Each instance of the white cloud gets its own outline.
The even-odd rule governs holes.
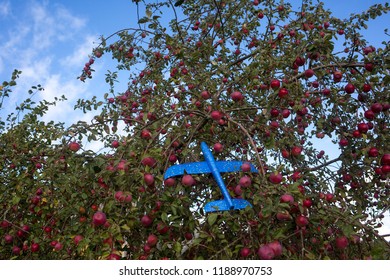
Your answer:
[[[85,19],[74,16],[66,9],[64,7],[60,6],[55,7],[53,11],[45,5],[33,5],[31,9],[32,24],[34,29],[33,36],[33,46],[37,49],[43,49],[51,46],[57,41],[63,42],[72,39],[75,33],[76,33],[81,29],[85,27],[86,23]]]
[[[388,211],[385,215],[384,219],[382,220],[383,224],[383,226],[378,229],[379,234],[382,235],[389,235],[390,233],[390,212]],[[385,239],[390,242],[390,236],[386,236]]]
[[[58,8],[57,6],[56,17],[56,18],[61,21],[66,22],[69,24],[65,27],[68,29],[73,30],[77,30],[85,27],[86,25],[86,20],[83,18],[74,16],[70,11],[63,7],[59,6]]]
[[[18,60],[17,58],[25,60],[26,56],[25,50],[22,46],[27,37],[30,32],[30,27],[27,25],[17,24],[13,29],[9,30],[8,29],[8,33],[9,39],[4,38],[5,34],[3,34],[2,40],[4,43],[0,45],[0,57],[5,61],[14,62],[12,61]],[[19,56],[15,55],[19,53]]]
[[[94,42],[95,42],[97,37],[92,35],[90,35],[85,37],[84,41],[80,43],[76,48],[75,46],[73,53],[70,54],[60,61],[61,66],[69,68],[70,67],[77,67],[81,69],[83,65],[83,64],[87,62],[88,55],[91,54],[93,48]]]
[[[70,124],[78,120],[81,116],[76,112],[74,112],[74,103],[77,98],[85,95],[86,87],[84,86],[78,81],[76,79],[67,81],[63,81],[58,73],[50,76],[45,82],[44,85],[45,90],[39,93],[43,100],[53,101],[55,97],[59,97],[65,95],[68,100],[60,103],[55,107],[49,109],[48,113],[44,116],[43,121],[50,121],[54,120],[65,121]]]
[[[7,17],[11,12],[11,6],[9,1],[4,1],[0,2],[0,16],[5,17]]]
[[[60,103],[57,107],[50,109],[44,119],[46,121],[65,121],[69,124],[78,120],[81,116],[74,112],[74,104],[78,98],[85,98],[90,85],[82,83],[76,79],[88,57],[93,47],[93,40],[98,38],[88,33],[85,18],[75,16],[63,6],[44,1],[36,1],[25,4],[14,16],[9,28],[4,30],[0,44],[0,73],[4,75],[4,79],[10,75],[15,68],[23,72],[9,101],[11,111],[17,103],[18,104],[27,97],[27,91],[34,85],[41,84],[45,90],[35,96],[34,100],[38,101],[44,99],[52,102],[55,98],[65,94],[68,101]]]

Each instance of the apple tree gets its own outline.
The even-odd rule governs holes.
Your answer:
[[[35,104],[29,98],[0,124],[2,165],[1,170],[1,258],[6,259],[327,259],[390,259],[390,243],[377,232],[389,207],[390,175],[389,130],[389,43],[371,46],[361,34],[368,22],[389,11],[389,5],[374,5],[368,10],[344,20],[337,18],[318,1],[303,1],[299,7],[276,0],[170,1],[153,2],[133,1],[139,15],[135,26],[121,30],[106,38],[93,50],[78,79],[91,83],[94,64],[110,56],[118,66],[106,74],[107,91],[89,100],[80,99],[74,109],[96,114],[90,122],[79,122],[67,127],[62,123],[41,121],[40,117],[54,104],[45,101]],[[208,144],[217,160],[240,160],[244,162],[240,172],[222,174],[232,197],[247,199],[254,206],[239,210],[204,213],[204,204],[223,197],[210,174],[184,175],[164,180],[164,173],[171,165],[204,160],[200,147],[202,141]],[[0,92],[1,104],[10,95],[20,73],[15,70],[9,82],[4,82]],[[84,149],[83,141],[98,141],[105,147],[101,152]],[[246,161],[254,164],[259,172],[250,173]],[[40,85],[32,88],[31,94],[43,89]],[[54,101],[61,103],[65,96]]]

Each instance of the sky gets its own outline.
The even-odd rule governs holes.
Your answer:
[[[121,29],[137,26],[136,5],[130,0],[118,0],[112,1],[98,0],[0,0],[0,81],[9,80],[13,70],[17,69],[23,72],[9,101],[9,108],[13,108],[27,97],[27,92],[30,87],[39,83],[46,89],[35,97],[37,101],[44,99],[51,101],[64,94],[68,101],[49,111],[45,117],[47,121],[51,120],[66,121],[70,124],[82,120],[90,121],[92,114],[81,115],[74,112],[73,107],[78,98],[89,98],[95,95],[101,97],[108,88],[104,82],[105,73],[107,69],[114,69],[114,63],[105,57],[95,62],[94,67],[95,71],[93,79],[83,83],[76,79],[85,63],[89,60],[88,56],[98,43],[101,35],[107,36]],[[364,11],[373,4],[385,3],[387,1],[361,0],[325,0],[325,6],[333,11],[334,15],[340,18],[345,18],[352,13],[356,13]],[[389,14],[368,23],[369,30],[362,33],[368,41],[376,47],[385,39],[384,29],[390,27],[390,15]],[[390,233],[390,217],[387,213],[385,224],[380,233]],[[0,116],[4,117],[4,111],[0,111]]]

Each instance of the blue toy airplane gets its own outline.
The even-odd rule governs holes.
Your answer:
[[[199,174],[212,173],[212,174],[220,189],[223,195],[224,199],[210,202],[206,204],[204,208],[206,212],[225,211],[243,209],[248,206],[251,207],[253,206],[247,201],[243,199],[235,199],[231,198],[220,173],[223,172],[235,172],[240,171],[243,163],[242,161],[216,161],[205,142],[201,142],[201,148],[206,161],[200,162],[186,163],[172,166],[167,169],[164,175],[164,180],[171,177],[186,174]],[[258,172],[254,166],[250,164],[251,168],[251,172]]]

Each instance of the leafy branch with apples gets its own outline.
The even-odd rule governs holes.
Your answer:
[[[0,259],[328,259],[390,259],[390,243],[378,231],[390,207],[389,96],[389,42],[372,47],[360,33],[370,21],[390,11],[389,4],[375,4],[366,11],[344,20],[334,17],[321,2],[303,1],[298,10],[284,1],[268,0],[177,1],[179,5],[170,0],[153,3],[133,1],[139,13],[137,26],[121,30],[106,38],[92,52],[79,77],[82,82],[91,82],[94,64],[107,57],[117,62],[116,71],[108,71],[105,80],[109,89],[89,100],[79,99],[74,109],[96,115],[89,123],[81,121],[68,127],[59,122],[45,122],[41,120],[49,108],[65,100],[64,95],[53,102],[42,101],[36,105],[29,97],[0,123],[0,152],[2,159],[0,174],[0,214]],[[248,200],[252,206],[240,210],[204,212],[204,204],[223,198],[211,174],[185,174],[164,179],[164,174],[169,167],[179,164],[203,161],[200,142],[209,144],[216,160],[235,160],[244,162],[238,172],[221,174],[231,198]],[[0,105],[5,106],[21,72],[16,70],[0,88]],[[84,141],[98,141],[106,148],[101,151],[92,151],[83,146]],[[42,85],[31,88],[30,94],[43,90]],[[252,164],[259,172],[251,172]]]

